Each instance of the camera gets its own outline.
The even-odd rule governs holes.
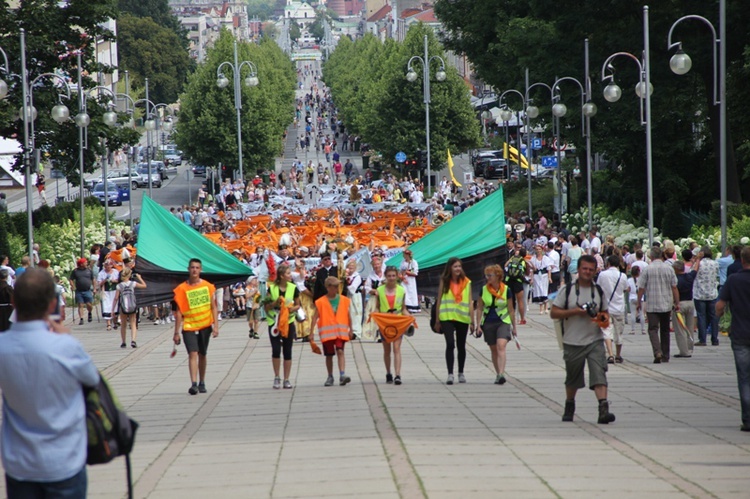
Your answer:
[[[594,318],[597,316],[598,312],[598,305],[594,302],[588,302],[583,304],[579,305],[582,309],[586,311],[589,316],[589,317]]]

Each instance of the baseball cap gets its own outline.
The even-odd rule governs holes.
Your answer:
[[[88,261],[87,260],[86,258],[79,258],[76,260],[77,266],[86,265]]]

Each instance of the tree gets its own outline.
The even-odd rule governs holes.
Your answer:
[[[232,62],[234,37],[224,29],[214,47],[207,54],[206,61],[190,76],[186,90],[181,99],[180,119],[177,124],[175,139],[181,150],[197,164],[215,165],[220,162],[235,171],[238,165],[237,135],[234,104],[233,81],[234,76],[229,68],[224,68],[224,73],[230,80],[230,87],[221,89],[217,85],[217,69],[223,61]],[[258,86],[249,88],[242,84],[242,120],[243,172],[250,175],[273,166],[275,158],[283,152],[283,133],[293,119],[296,73],[290,60],[273,41],[263,38],[260,44],[238,43],[239,61],[252,61],[257,67]],[[243,67],[241,77],[242,83],[249,72],[249,68]]]
[[[319,44],[325,37],[326,30],[325,25],[327,22],[330,26],[331,18],[326,10],[322,9],[318,9],[316,12],[316,18],[314,22],[309,26],[308,30],[315,38]]]
[[[273,0],[248,0],[247,12],[248,18],[253,18],[256,16],[262,21],[269,20],[273,16],[276,2]]]
[[[638,73],[633,63],[622,59],[615,60],[617,82],[624,89],[622,101],[611,105],[602,98],[601,65],[610,54],[621,51],[639,55],[643,49],[642,2],[607,2],[496,0],[437,0],[435,7],[436,13],[446,29],[443,40],[447,48],[467,55],[480,78],[500,91],[512,88],[523,90],[523,70],[531,67],[532,82],[541,81],[551,84],[556,76],[574,76],[583,80],[583,38],[591,41],[591,75],[594,100],[600,111],[592,121],[593,150],[606,155],[617,168],[599,176],[595,186],[594,201],[605,201],[612,208],[626,209],[636,216],[645,213],[645,147],[643,130],[639,122],[637,97],[630,91],[637,81]],[[708,210],[712,199],[718,197],[715,145],[718,140],[718,107],[712,104],[711,46],[707,29],[695,22],[682,23],[674,32],[674,39],[683,41],[684,48],[693,58],[693,72],[684,77],[675,76],[668,68],[667,34],[672,23],[687,13],[703,15],[718,27],[718,1],[707,2],[652,2],[650,11],[651,79],[655,89],[652,99],[654,158],[654,191],[657,222],[667,213],[675,213],[674,207]],[[750,14],[740,0],[729,0],[727,20],[728,90],[730,130],[743,132],[737,142],[744,145],[750,136],[749,102],[747,86],[741,83],[749,73],[744,65],[746,60]],[[735,163],[731,132],[728,141],[728,192],[730,201],[741,201],[740,181],[744,173]],[[571,113],[563,120],[564,133],[570,140],[580,142],[580,119]],[[564,85],[563,97],[570,110],[580,108],[579,90]],[[746,200],[750,195],[747,170],[743,187]],[[750,147],[738,149],[750,161]],[[550,117],[548,104],[542,110],[542,116]],[[550,96],[536,95],[538,103]],[[671,224],[681,224],[682,220],[672,220]]]
[[[403,44],[390,40],[382,45],[371,33],[354,43],[343,37],[324,68],[324,78],[331,89],[332,96],[350,132],[358,134],[388,161],[393,161],[398,151],[404,151],[413,157],[418,149],[424,149],[426,141],[421,62],[414,63],[419,78],[411,84],[405,78],[407,64],[411,56],[423,54],[424,35],[428,36],[429,56],[445,56],[431,28],[420,23],[411,27]],[[434,80],[439,66],[437,59],[431,62],[432,83],[431,87],[430,132],[432,168],[436,168],[445,161],[448,149],[454,154],[478,145],[480,141],[479,124],[474,115],[465,85],[455,69],[446,66],[447,79],[441,83]]]
[[[29,82],[43,73],[55,73],[67,78],[72,83],[78,73],[76,52],[81,50],[84,71],[83,86],[88,90],[97,84],[89,75],[95,75],[99,72],[110,73],[113,68],[95,62],[95,40],[112,40],[115,36],[103,25],[117,14],[115,0],[72,0],[62,3],[56,0],[25,0],[14,9],[0,8],[0,32],[5,33],[2,45],[9,57],[10,72],[16,75],[21,74],[19,28],[23,27],[26,31],[27,59]],[[59,101],[59,92],[66,93],[51,78],[42,78],[34,88],[34,105],[39,114],[35,122],[35,145],[66,174],[68,181],[75,184],[79,181],[78,148],[78,129],[72,120],[59,125],[52,120],[48,111]],[[88,101],[88,113],[91,117],[91,125],[87,128],[89,147],[83,151],[85,172],[91,172],[96,159],[104,150],[97,137],[105,138],[113,148],[134,141],[132,131],[122,127],[110,128],[102,124],[101,115],[107,110],[94,99]],[[0,136],[22,139],[23,135],[23,122],[14,118],[23,101],[20,78],[4,77],[10,86],[9,94],[0,104]],[[64,100],[73,115],[77,114],[78,98],[74,90],[70,100]],[[19,155],[15,165],[16,170],[22,168],[22,159]]]
[[[301,30],[300,26],[295,20],[291,20],[290,26],[289,29],[289,35],[291,39],[291,40],[296,41],[301,37]]]
[[[130,71],[132,85],[137,88],[144,88],[146,76],[150,83],[150,99],[154,102],[175,103],[182,91],[188,75],[194,65],[186,50],[180,45],[178,35],[173,31],[157,24],[149,17],[144,18],[136,17],[130,14],[123,14],[118,21],[119,36],[118,41],[121,62],[120,67]]]
[[[169,29],[173,31],[177,34],[181,44],[186,51],[189,47],[189,41],[187,37],[188,32],[182,25],[177,17],[172,12],[169,6],[168,0],[118,0],[118,7],[122,13],[127,13],[137,17],[144,18],[149,17],[158,25]]]

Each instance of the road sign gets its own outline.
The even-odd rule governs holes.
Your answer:
[[[404,152],[400,151],[395,156],[396,161],[400,163],[404,163],[406,160],[406,155]]]
[[[533,138],[532,141],[532,149],[535,150],[541,150],[542,146],[542,142],[541,138]]]
[[[556,156],[543,156],[542,159],[542,166],[546,168],[554,168],[558,167],[558,161]]]

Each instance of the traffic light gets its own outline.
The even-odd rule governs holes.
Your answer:
[[[427,155],[427,151],[422,150],[418,150],[417,153],[417,167],[421,172],[421,170],[425,170],[427,167],[428,162]]]
[[[415,169],[417,166],[417,160],[415,159],[407,159],[404,163],[406,169],[408,170]]]

